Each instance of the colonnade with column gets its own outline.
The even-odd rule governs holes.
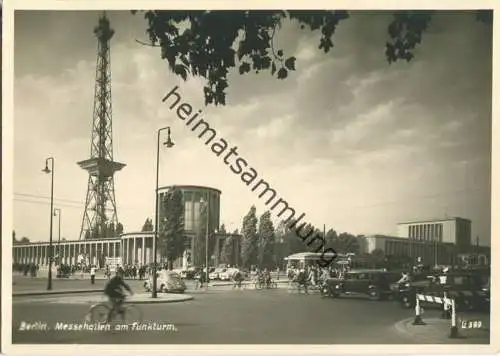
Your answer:
[[[77,257],[81,256],[86,257],[86,262],[96,265],[101,264],[100,257],[120,257],[121,252],[121,239],[116,239],[83,240],[71,241],[64,241],[52,244],[53,255],[62,264],[73,265],[80,262]],[[48,265],[49,259],[49,242],[37,243],[19,244],[13,245],[13,253],[12,257],[14,263],[28,264],[33,263],[42,266]]]
[[[103,267],[105,261],[105,257],[121,257],[121,265],[141,265],[148,264],[153,262],[153,244],[154,232],[142,232],[140,233],[132,233],[122,234],[119,238],[107,239],[91,239],[85,240],[63,241],[59,244],[53,242],[53,257],[59,256],[56,260],[63,264],[72,265],[80,263],[79,258],[83,257],[86,264],[90,264]],[[33,242],[35,243],[19,244],[13,245],[13,253],[12,258],[14,263],[26,264],[33,263],[42,266],[48,265],[49,251],[49,246],[48,242]],[[184,255],[174,262],[176,267],[186,267],[195,261],[196,250],[193,250],[193,238],[192,234],[186,234],[186,250]],[[165,256],[160,255],[162,250],[158,249],[157,254],[157,263],[166,263]],[[214,253],[217,264],[221,247],[219,242],[216,247]]]
[[[53,254],[54,257],[59,256],[57,260],[62,264],[72,265],[81,262],[77,259],[82,256],[87,264],[99,265],[102,266],[106,257],[122,257],[122,264],[147,264],[153,262],[153,232],[144,232],[146,233],[124,234],[119,238],[109,239],[96,239],[57,242],[52,244]],[[27,264],[32,263],[42,266],[48,265],[49,259],[49,242],[33,242],[35,243],[19,244],[13,245],[12,254],[13,263]],[[158,263],[162,261],[159,251],[157,257]]]
[[[121,241],[123,252],[121,256],[123,265],[134,265],[136,264],[141,265],[151,263],[153,262],[153,242],[154,232],[148,233],[132,234],[125,234],[121,236]],[[157,251],[157,261],[160,262],[161,255],[159,251]]]

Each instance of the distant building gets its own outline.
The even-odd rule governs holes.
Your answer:
[[[386,256],[390,256],[396,258],[405,258],[409,261],[415,262],[419,256],[422,263],[430,265],[444,265],[455,264],[456,260],[456,249],[455,245],[451,243],[443,242],[420,240],[412,240],[407,238],[384,235],[369,235],[364,237],[360,253],[370,254],[376,250],[383,251]]]
[[[458,217],[452,217],[443,219],[406,222],[398,224],[398,237],[405,238],[416,241],[436,241],[442,243],[451,243],[456,245],[458,252],[463,253],[471,252],[471,220]]]

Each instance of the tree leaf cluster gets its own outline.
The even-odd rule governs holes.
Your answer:
[[[154,227],[153,222],[151,218],[147,218],[143,225],[142,229],[140,230],[143,232],[150,232],[154,231]]]
[[[334,46],[334,35],[340,23],[350,17],[350,12],[343,10],[317,10],[313,11],[295,10],[291,11],[283,10],[266,11],[244,10],[203,10],[181,11],[151,10],[142,11],[147,22],[146,32],[151,46],[159,47],[162,59],[166,60],[171,71],[185,81],[189,76],[205,78],[205,85],[203,89],[206,105],[225,105],[230,71],[233,69],[241,75],[266,71],[280,80],[288,78],[291,71],[296,71],[296,57],[292,54],[285,55],[283,48],[275,48],[275,36],[285,20],[297,21],[301,29],[319,33],[318,49],[326,54],[330,52]],[[422,42],[424,33],[428,29],[435,11],[420,11],[399,10],[393,12],[393,17],[387,28],[388,39],[385,45],[385,57],[389,64],[402,60],[409,62],[415,57],[415,51]],[[491,26],[493,19],[493,12],[489,10],[473,11],[477,20]]]

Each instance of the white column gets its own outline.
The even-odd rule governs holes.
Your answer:
[[[124,265],[128,263],[128,239],[125,239],[123,242],[123,263]]]
[[[142,265],[146,264],[145,259],[146,240],[146,238],[144,235],[142,238],[141,256],[141,263]]]
[[[88,258],[89,264],[92,264],[93,258],[93,242],[89,242],[91,243],[88,243],[88,250],[89,250],[88,254]]]
[[[130,239],[127,239],[127,264],[130,264],[131,262],[131,243]]]
[[[131,250],[132,244],[130,239],[127,239],[127,264],[131,264]]]
[[[133,242],[133,255],[132,264],[135,264],[137,257],[136,259],[137,253],[137,249],[136,238],[134,235]]]
[[[121,241],[121,250],[122,264],[125,265],[126,263],[126,239],[125,239]]]

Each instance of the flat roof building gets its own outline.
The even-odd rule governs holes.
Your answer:
[[[424,220],[399,223],[397,227],[398,237],[407,238],[411,240],[424,241],[435,241],[443,243],[451,243],[456,245],[458,252],[468,252],[471,247],[471,220],[459,217],[449,217],[451,218]]]

